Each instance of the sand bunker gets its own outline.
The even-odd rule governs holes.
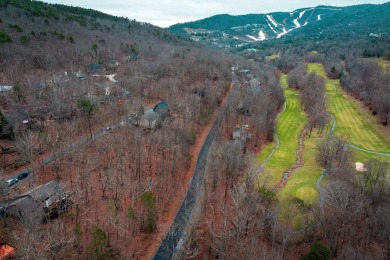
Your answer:
[[[356,162],[355,165],[357,171],[361,172],[366,171],[366,168],[364,168],[364,164],[360,162]]]

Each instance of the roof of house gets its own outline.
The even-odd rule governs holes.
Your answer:
[[[136,53],[132,53],[128,55],[127,58],[131,60],[134,60],[138,59],[138,54]]]
[[[20,197],[25,196],[29,196],[35,200],[37,202],[42,202],[56,194],[62,189],[62,185],[59,183],[55,181],[51,181],[49,182],[41,185],[35,188],[20,195]]]
[[[52,181],[41,185],[33,189],[22,194],[13,200],[9,202],[6,208],[6,213],[10,216],[16,218],[20,220],[27,225],[31,225],[32,226],[40,222],[45,218],[46,214],[44,211],[44,207],[46,206],[46,201],[51,198],[62,193],[63,187],[61,184],[55,181]]]
[[[0,259],[6,259],[6,257],[9,257],[15,254],[16,248],[10,244],[6,242],[3,241],[3,239],[1,239],[0,248]]]
[[[156,112],[155,112],[153,108],[148,108],[150,109],[145,110],[143,115],[140,120],[139,124],[144,127],[153,129],[157,126],[157,122],[159,118],[159,114]]]
[[[164,114],[168,112],[169,112],[170,109],[169,108],[168,104],[166,100],[164,100],[154,106],[153,111],[160,114]]]
[[[94,73],[98,72],[102,67],[100,64],[89,64],[88,67],[89,72]]]
[[[170,110],[168,104],[165,100],[164,100],[152,107],[145,110],[138,123],[141,126],[152,129],[156,128],[160,123],[160,122],[164,117]]]
[[[111,67],[115,66],[118,66],[119,64],[119,62],[115,60],[111,60],[107,62],[108,67],[109,66],[113,66]]]
[[[13,86],[1,85],[0,86],[0,92],[7,92],[12,90],[13,88]]]

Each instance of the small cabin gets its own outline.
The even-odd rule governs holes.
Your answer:
[[[170,111],[169,105],[168,105],[167,101],[164,100],[159,103],[154,106],[154,107],[146,109],[140,119],[138,123],[141,126],[150,129],[155,129],[160,126],[162,122],[166,116]]]

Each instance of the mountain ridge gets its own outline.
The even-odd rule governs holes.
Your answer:
[[[203,44],[219,48],[243,47],[243,45],[282,37],[310,25],[319,25],[318,28],[323,30],[325,26],[333,26],[330,22],[341,23],[344,16],[351,20],[354,17],[348,17],[348,15],[358,16],[362,17],[369,16],[369,12],[376,9],[381,14],[380,8],[390,6],[388,2],[384,4],[366,4],[341,7],[322,5],[315,7],[302,8],[289,12],[276,12],[260,14],[249,14],[236,16],[225,14],[220,14],[192,22],[173,25],[167,29],[181,36]],[[367,13],[359,13],[359,10],[368,10]],[[324,24],[323,21],[329,21]],[[334,19],[336,16],[338,20]]]

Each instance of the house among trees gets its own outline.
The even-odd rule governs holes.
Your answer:
[[[166,116],[170,111],[168,104],[165,100],[164,100],[157,104],[153,107],[145,110],[138,123],[141,126],[150,129],[155,129],[159,126],[160,126],[162,122]]]
[[[0,86],[0,92],[9,92],[13,90],[13,86],[1,85]]]
[[[94,74],[98,73],[102,70],[102,66],[99,64],[89,64],[88,67],[88,72],[92,74]]]
[[[79,79],[85,79],[86,77],[87,76],[80,71],[79,71],[75,73],[75,76]]]
[[[252,138],[252,134],[249,133],[249,126],[247,125],[243,125],[243,126],[239,128],[235,128],[235,129],[232,134],[232,139],[235,140],[239,140],[243,142],[247,142],[248,140]]]
[[[6,242],[2,236],[0,239],[0,259],[6,259],[13,256],[15,253],[16,252],[16,248],[12,245]]]
[[[250,87],[253,94],[257,94],[261,92],[261,87],[260,83],[257,78],[252,78],[249,82]]]
[[[25,225],[31,227],[48,219],[64,212],[70,207],[71,201],[68,193],[65,193],[62,185],[55,181],[50,181],[22,194],[15,199],[8,202],[5,209],[6,217],[10,217],[20,221]]]
[[[115,60],[111,60],[107,62],[107,67],[110,68],[114,68],[118,66],[119,66],[119,62]]]

